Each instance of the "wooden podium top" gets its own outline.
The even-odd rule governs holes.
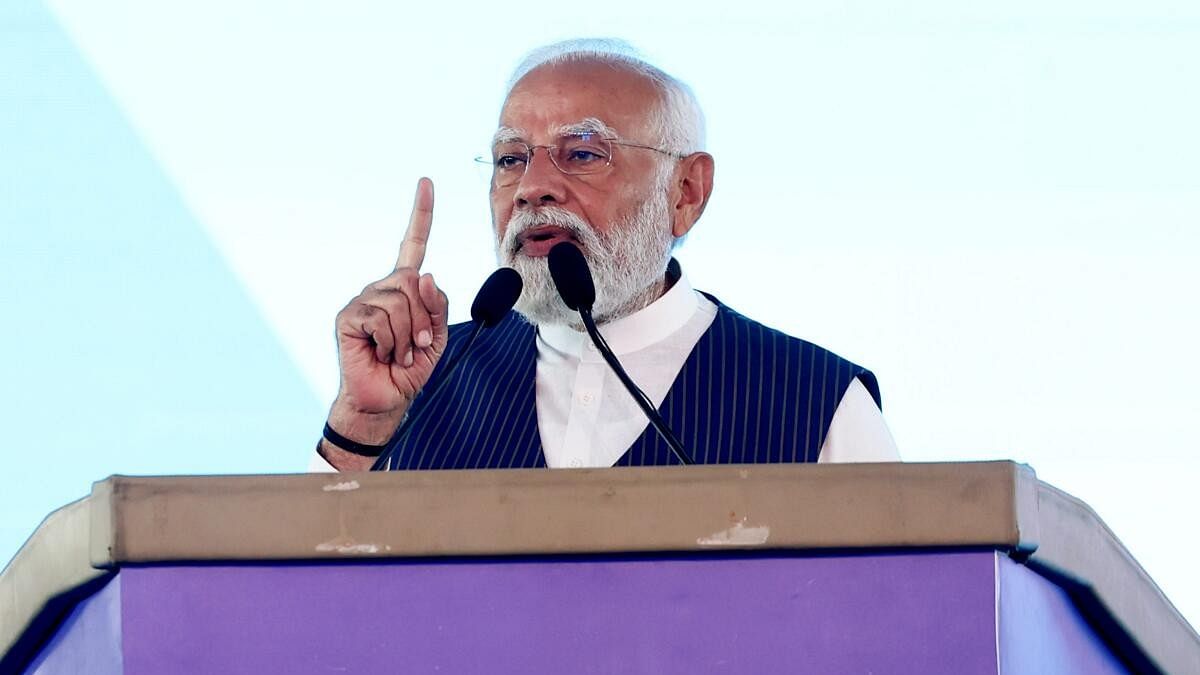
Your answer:
[[[1086,597],[1120,626],[1147,657],[1168,672],[1193,672],[1200,649],[1200,638],[1088,506],[1037,480],[1030,468],[1010,462],[924,464],[741,465],[560,470],[485,470],[256,476],[159,477],[111,477],[94,485],[92,495],[50,514],[0,576],[0,650],[7,650],[52,600],[125,564],[197,561],[330,560],[403,557],[707,551],[737,549],[829,551],[962,548],[1001,550]]]

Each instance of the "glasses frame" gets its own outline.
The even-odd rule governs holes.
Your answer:
[[[615,153],[610,153],[603,164],[594,170],[584,171],[567,171],[560,166],[554,152],[561,144],[544,144],[532,145],[523,141],[506,141],[505,144],[519,144],[526,147],[528,159],[525,163],[521,172],[512,182],[498,187],[507,187],[517,184],[524,176],[533,160],[536,150],[540,148],[547,150],[548,157],[552,165],[563,175],[571,176],[594,175],[612,167]],[[611,146],[616,146],[643,149],[663,154],[678,160],[686,158],[688,154],[682,154],[645,144],[636,143],[618,138],[607,138],[600,135],[600,139],[606,142]],[[495,183],[497,166],[495,158],[481,155],[476,157],[474,161],[492,167],[492,182]],[[582,136],[590,134],[570,134],[567,136]]]

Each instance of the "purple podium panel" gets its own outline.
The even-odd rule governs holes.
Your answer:
[[[992,552],[811,557],[727,557],[608,559],[431,560],[330,565],[183,566],[127,567],[120,571],[123,615],[124,672],[128,675],[175,673],[379,673],[383,672],[496,673],[856,673],[935,674],[998,673],[996,646],[996,555]]]

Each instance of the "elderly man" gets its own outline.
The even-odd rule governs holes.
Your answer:
[[[525,284],[515,312],[481,335],[460,370],[430,397],[419,394],[442,376],[442,356],[460,350],[468,331],[462,326],[447,326],[447,301],[429,274],[420,272],[432,220],[433,188],[427,178],[419,182],[411,221],[393,274],[366,287],[336,318],[341,380],[315,464],[350,470],[367,469],[393,436],[399,439],[388,468],[593,467],[673,463],[672,454],[582,332],[578,316],[562,303],[548,273],[546,255],[557,242],[572,241],[583,253],[597,281],[595,315],[602,334],[697,463],[836,461],[895,461],[899,456],[880,413],[878,389],[873,374],[823,349],[752,321],[693,289],[670,253],[701,217],[713,187],[714,160],[703,149],[703,115],[689,87],[609,41],[565,42],[535,51],[515,73],[493,138],[491,206],[500,263],[518,270]]]

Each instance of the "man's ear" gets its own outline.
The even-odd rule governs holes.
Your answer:
[[[672,234],[677,238],[682,237],[690,231],[703,213],[713,188],[714,163],[713,157],[705,152],[696,152],[681,159],[676,170],[676,181],[674,186],[679,193],[672,207]]]

